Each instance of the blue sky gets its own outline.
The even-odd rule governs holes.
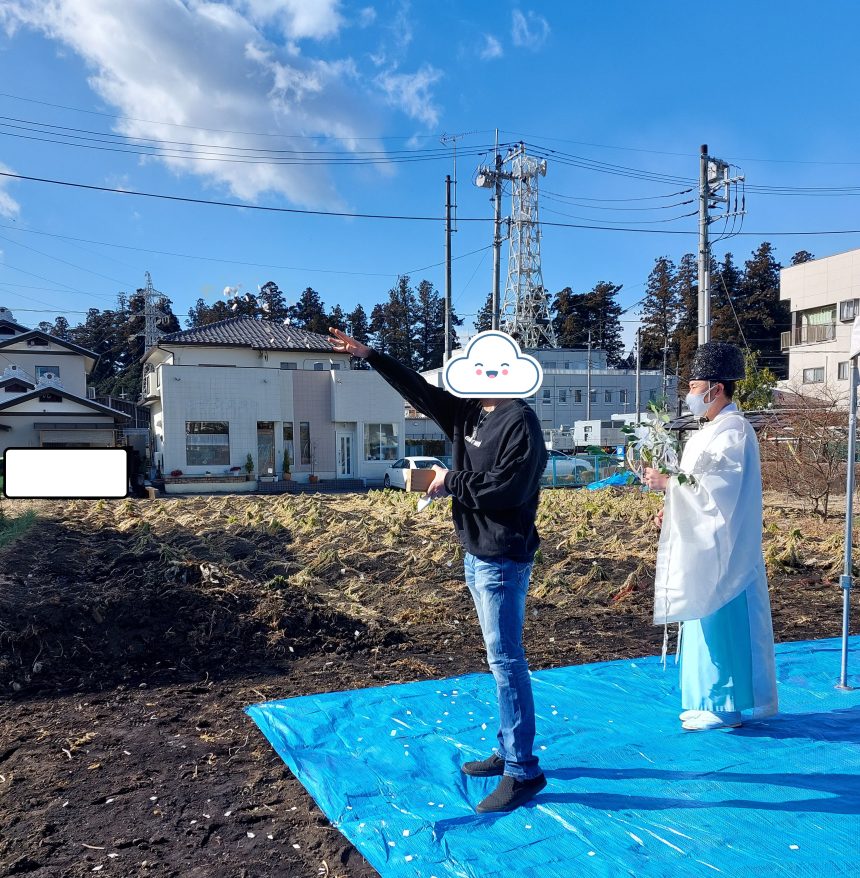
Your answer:
[[[682,192],[697,178],[699,144],[740,167],[748,182],[743,233],[715,245],[715,256],[731,250],[740,263],[766,238],[784,263],[802,247],[822,256],[860,246],[860,234],[814,236],[776,233],[860,229],[860,193],[828,192],[828,187],[860,187],[855,49],[860,13],[854,3],[730,2],[707,8],[685,2],[511,2],[280,0],[87,0],[4,0],[0,19],[0,169],[19,175],[192,198],[321,211],[443,217],[445,175],[453,172],[452,134],[456,138],[459,228],[454,237],[453,301],[469,323],[491,288],[491,194],[472,185],[475,169],[499,129],[503,144],[521,140],[549,158],[541,196],[543,274],[547,289],[585,291],[602,279],[624,285],[620,299],[625,308],[639,301],[655,258],[694,251],[696,222]],[[274,279],[292,302],[307,284],[346,310],[383,301],[401,272],[445,286],[443,222],[330,217],[182,203],[0,177],[0,301],[28,326],[63,312],[75,324],[88,307],[112,308],[118,292],[142,286],[146,269],[182,319],[199,296],[212,303],[228,286],[245,292]],[[269,164],[262,150],[302,150],[313,163]],[[813,194],[770,194],[755,187],[813,188]],[[69,135],[92,138],[98,150],[68,145]],[[210,158],[178,156],[179,144],[190,144]],[[549,222],[612,227],[620,230],[551,227]],[[354,164],[359,155],[373,155],[376,164]],[[136,154],[142,142],[151,143],[150,156]]]

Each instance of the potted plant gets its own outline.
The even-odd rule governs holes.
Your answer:
[[[310,451],[311,474],[309,476],[309,483],[316,483],[319,481],[319,477],[315,473],[316,449],[316,443],[312,441]]]
[[[288,482],[291,478],[291,464],[289,450],[285,447],[283,455],[283,466],[282,464],[283,479]]]
[[[254,464],[253,457],[249,451],[244,465],[247,475],[247,479],[250,479],[251,475],[254,470]]]

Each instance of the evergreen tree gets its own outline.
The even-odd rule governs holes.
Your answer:
[[[443,363],[445,346],[444,339],[445,305],[443,296],[436,290],[431,282],[423,280],[418,284],[415,321],[415,368],[421,371],[441,367]],[[464,324],[452,307],[449,317],[450,346],[452,350],[459,347],[456,328]]]
[[[194,307],[190,308],[188,313],[187,328],[197,328],[232,317],[234,314],[226,302],[219,300],[215,301],[211,306],[205,303],[204,298],[198,298]]]
[[[442,297],[429,281],[423,280],[418,284],[415,326],[415,368],[422,371],[441,366],[445,347],[444,339],[445,303]]]
[[[772,244],[764,241],[746,262],[743,280],[741,285],[743,312],[738,315],[741,319],[746,341],[751,349],[758,352],[759,360],[781,378],[787,375],[786,358],[781,349],[780,333],[790,328],[790,315],[788,303],[780,300],[779,292],[781,267],[774,257]]]
[[[268,281],[260,287],[259,295],[257,299],[261,318],[281,322],[290,315],[282,292],[274,281]]]
[[[51,331],[51,334],[58,338],[64,339],[68,339],[70,327],[67,319],[62,316],[58,316],[55,321]]]
[[[328,317],[328,326],[336,328],[346,332],[347,318],[340,305],[336,304],[332,309]]]
[[[678,369],[681,375],[686,375],[693,354],[698,344],[698,265],[696,255],[687,253],[681,258],[676,277],[679,310],[677,323],[673,338],[673,349],[677,353]]]
[[[620,317],[623,310],[615,299],[622,287],[602,280],[589,293],[575,294],[568,286],[555,295],[551,308],[555,313],[554,326],[559,344],[564,347],[587,347],[590,330],[592,347],[607,352],[607,362],[610,367],[619,367],[624,355]]]
[[[328,327],[328,319],[324,305],[318,293],[309,286],[302,293],[296,304],[289,307],[287,312],[293,326],[304,330],[320,334],[327,335]]]
[[[368,345],[370,340],[368,319],[362,305],[358,304],[355,309],[346,316],[347,324],[347,333],[361,343]]]
[[[759,369],[757,355],[753,351],[747,350],[745,354],[745,377],[737,383],[736,399],[740,410],[759,410],[771,407],[773,400],[773,391],[778,381],[776,374],[767,367]]]
[[[646,369],[663,369],[664,363],[668,373],[674,373],[677,365],[677,355],[671,344],[673,340],[679,317],[679,296],[675,266],[668,257],[660,257],[655,260],[655,264],[649,276],[646,286],[646,295],[642,307],[641,328],[641,368]],[[664,348],[669,346],[664,359]]]
[[[805,263],[814,260],[814,255],[810,252],[804,249],[796,252],[792,257],[790,264],[793,266]]]
[[[483,306],[480,308],[475,321],[475,328],[478,333],[492,329],[492,304],[493,294],[491,289]]]
[[[390,290],[388,302],[382,307],[386,326],[386,341],[389,354],[403,364],[411,367],[415,366],[415,349],[414,326],[417,307],[417,303],[414,292],[410,284],[410,276],[404,275],[398,279],[397,285]]]
[[[389,324],[386,304],[376,304],[372,310],[369,327],[369,331],[371,346],[376,349],[379,353],[390,353],[389,348]]]
[[[743,274],[734,263],[732,253],[727,252],[721,264],[712,263],[710,274],[711,312],[711,338],[716,341],[724,341],[743,346],[739,327],[744,309],[742,288]]]

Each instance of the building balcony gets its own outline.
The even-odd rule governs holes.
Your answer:
[[[811,344],[831,341],[836,338],[836,322],[827,324],[809,325],[803,325],[781,333],[781,347],[783,351],[793,346]]]

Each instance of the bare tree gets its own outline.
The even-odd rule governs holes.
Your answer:
[[[832,496],[844,490],[847,462],[848,414],[843,395],[830,385],[822,385],[814,396],[795,391],[782,393],[780,403],[767,417],[759,432],[764,488],[783,491],[800,500],[814,514],[827,519]]]

